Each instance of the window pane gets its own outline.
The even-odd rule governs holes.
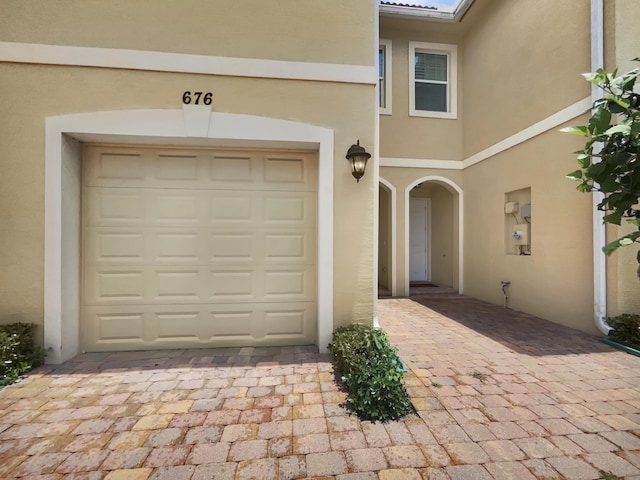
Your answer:
[[[386,73],[385,56],[385,47],[380,45],[379,50],[379,104],[380,108],[386,108],[386,94],[385,77]]]
[[[415,57],[415,78],[420,80],[447,81],[447,55],[443,55],[426,53],[420,53],[416,52]]]
[[[416,83],[415,86],[415,109],[417,110],[443,112],[447,112],[447,86],[442,84]]]

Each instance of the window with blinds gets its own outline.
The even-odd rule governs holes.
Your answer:
[[[379,102],[380,108],[385,108],[386,106],[385,69],[386,71],[385,52],[385,47],[381,45],[379,49]]]
[[[392,63],[392,41],[387,39],[380,39],[379,42],[378,59],[379,105],[379,114],[391,115],[392,111],[391,107],[392,99],[392,77],[391,73]]]
[[[416,110],[420,110],[442,112],[448,112],[448,55],[417,52],[415,54],[415,106]]]
[[[410,58],[410,115],[440,118],[456,118],[456,88],[457,49],[456,45],[437,44],[418,42],[410,42],[409,54]]]

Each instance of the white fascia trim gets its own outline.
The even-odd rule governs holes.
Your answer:
[[[418,18],[453,22],[453,12],[445,12],[432,9],[408,6],[381,4],[379,8],[380,14],[384,16],[401,17]]]
[[[377,83],[377,72],[373,66],[284,61],[249,58],[225,57],[137,50],[5,42],[0,42],[0,62],[72,66],[183,73],[245,77],[321,81],[373,85]]]
[[[458,227],[459,231],[458,242],[458,292],[461,296],[464,292],[464,197],[462,188],[450,179],[440,176],[428,175],[415,180],[406,187],[404,198],[405,205],[404,210],[405,215],[404,222],[405,229],[404,233],[405,271],[405,296],[410,296],[410,256],[408,253],[410,250],[410,231],[409,229],[410,215],[409,211],[410,193],[413,188],[419,184],[430,181],[434,181],[443,183],[455,190],[458,195]]]
[[[391,199],[391,203],[390,207],[391,213],[391,267],[391,293],[393,297],[397,297],[397,283],[396,279],[397,269],[396,263],[397,255],[397,219],[396,221],[397,213],[397,189],[390,182],[380,176],[378,181],[390,191]]]
[[[405,17],[414,18],[421,18],[427,20],[432,20],[446,22],[459,22],[475,0],[461,0],[454,12],[415,7],[398,5],[380,5],[380,14],[387,16]]]
[[[495,144],[490,147],[471,156],[463,161],[463,169],[467,168],[537,136],[547,131],[557,127],[587,112],[591,107],[591,98],[587,97],[546,118]]]
[[[461,21],[464,16],[475,0],[460,0],[453,14],[454,16],[455,21]]]
[[[67,272],[71,278],[64,276],[63,251],[70,239],[79,237],[80,232],[63,228],[62,209],[65,198],[73,194],[63,189],[63,176],[75,174],[79,169],[64,168],[68,162],[80,162],[81,158],[65,158],[62,146],[62,135],[68,135],[76,138],[107,142],[126,137],[128,143],[155,144],[169,138],[172,144],[194,144],[206,146],[212,141],[220,140],[250,146],[271,145],[276,141],[280,146],[304,144],[318,149],[318,238],[317,337],[320,351],[326,354],[333,330],[333,219],[334,130],[324,127],[265,117],[214,112],[189,119],[183,109],[148,109],[96,112],[46,117],[45,176],[44,339],[46,348],[51,348],[47,358],[48,363],[60,363],[78,354],[76,342],[65,342],[63,335],[66,326],[79,323],[78,319],[63,315],[64,293],[79,288],[79,272]],[[192,128],[187,124],[200,121],[201,128]],[[189,131],[205,132],[194,136]]]
[[[606,257],[602,250],[606,244],[606,231],[604,221],[605,212],[597,209],[604,196],[603,192],[594,191],[592,195],[593,205],[593,261],[594,305],[593,315],[596,326],[603,334],[608,335],[612,329],[607,323],[607,272]],[[604,23],[603,0],[591,0],[591,71],[595,72],[598,68],[604,68]],[[603,91],[595,85],[591,85],[591,91],[590,106],[597,100],[603,97]],[[599,150],[601,146],[597,144],[595,148]]]
[[[406,158],[380,157],[380,167],[395,167],[418,168],[427,168],[453,170],[463,170],[463,161],[443,160],[422,159]]]

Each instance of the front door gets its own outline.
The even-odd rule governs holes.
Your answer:
[[[429,254],[430,247],[429,242],[429,228],[430,198],[410,197],[410,282],[423,282],[430,281]]]

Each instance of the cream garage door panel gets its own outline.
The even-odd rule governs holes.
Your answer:
[[[299,337],[315,338],[315,304],[295,303],[251,304],[249,309],[247,305],[231,304],[220,304],[208,309],[186,309],[179,306],[168,306],[153,313],[146,308],[126,307],[87,307],[85,313],[85,336],[98,339],[99,350],[113,350],[151,348],[225,347],[229,346],[269,344],[295,344],[291,340]]]
[[[86,148],[83,193],[83,341],[88,351],[125,349],[314,343],[315,339],[317,233],[316,156],[306,153],[288,152],[180,150],[91,146]]]
[[[87,147],[86,152],[93,160],[85,167],[85,185],[90,186],[164,188],[202,188],[246,190],[299,191],[315,191],[317,184],[317,168],[315,162],[316,154],[289,152],[229,151],[208,151],[186,150],[182,151],[129,149],[123,148],[105,150],[101,147]],[[314,166],[309,168],[310,162],[314,162]]]
[[[192,304],[216,302],[230,303],[295,301],[314,301],[316,286],[316,272],[314,267],[298,266],[218,267],[214,268],[196,267],[192,268],[174,267],[117,267],[111,266],[99,267],[89,266],[87,273],[92,269],[96,272],[87,276],[85,283],[85,301],[87,305],[113,305],[172,304],[181,303]]]

